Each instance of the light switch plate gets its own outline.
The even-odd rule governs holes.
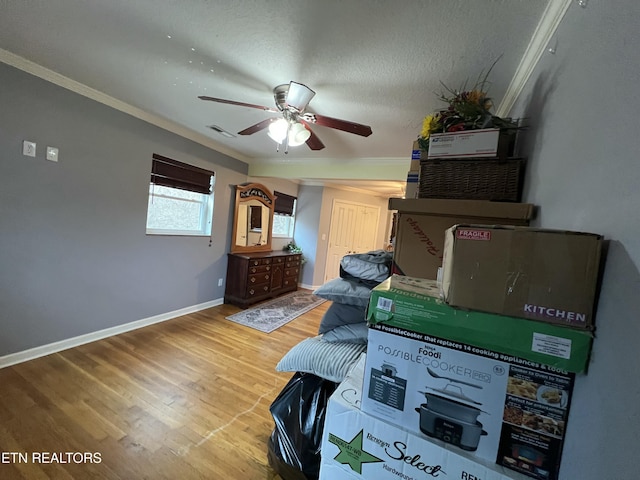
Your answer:
[[[47,146],[46,155],[46,159],[52,161],[57,162],[58,160],[58,148]]]
[[[27,141],[23,141],[23,149],[22,151],[23,155],[28,156],[35,157],[36,155],[36,144],[35,142]]]

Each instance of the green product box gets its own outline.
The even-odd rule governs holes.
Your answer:
[[[505,355],[549,366],[563,371],[579,373],[587,370],[593,337],[591,332],[557,325],[507,316],[454,308],[441,301],[436,281],[396,275],[393,275],[372,290],[366,318],[370,325],[384,324],[386,331],[397,329],[399,334],[410,337],[411,332],[428,335],[485,349]]]

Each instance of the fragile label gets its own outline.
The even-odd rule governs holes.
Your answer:
[[[572,341],[569,339],[538,333],[533,332],[532,351],[566,359],[570,359],[571,355],[571,351]]]
[[[456,229],[456,239],[470,240],[491,241],[491,231],[487,230]]]

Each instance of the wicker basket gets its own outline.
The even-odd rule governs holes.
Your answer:
[[[495,159],[449,159],[431,160],[421,159],[420,164],[420,172],[418,198],[434,198],[480,200],[519,202],[521,197],[526,160],[519,158],[510,158],[505,160]]]

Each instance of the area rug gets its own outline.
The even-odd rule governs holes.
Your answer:
[[[262,303],[253,307],[225,318],[236,323],[250,327],[266,333],[269,333],[281,327],[301,315],[318,306],[326,300],[307,292],[301,291],[296,291],[267,302]]]

